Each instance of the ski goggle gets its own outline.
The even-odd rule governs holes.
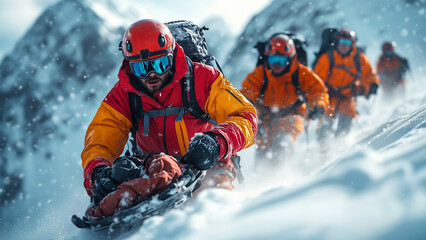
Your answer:
[[[267,59],[269,65],[271,66],[277,64],[281,66],[285,66],[289,63],[290,59],[290,57],[288,56],[273,55],[269,55]]]
[[[391,57],[393,56],[393,52],[388,51],[384,51],[386,52],[384,53],[386,57],[390,58]]]
[[[338,44],[341,44],[352,45],[352,41],[349,39],[339,39],[338,42]]]
[[[130,61],[130,63],[131,69],[134,75],[141,78],[147,78],[150,73],[154,72],[158,75],[162,75],[169,70],[172,66],[172,62],[173,58],[171,54],[169,54],[154,59],[142,61]]]

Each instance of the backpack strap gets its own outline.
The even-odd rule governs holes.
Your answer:
[[[258,106],[262,106],[261,101],[262,99],[263,101],[264,94],[268,85],[268,79],[265,68],[265,64],[263,67],[263,69],[264,79],[262,87],[260,91],[260,94],[257,100],[257,103],[260,105]]]
[[[289,114],[297,114],[297,110],[302,104],[306,102],[306,94],[300,89],[299,74],[299,68],[298,68],[292,73],[291,77],[292,83],[296,89],[296,95],[298,95],[298,97],[296,101],[293,105],[282,108],[281,108],[279,112],[280,116],[285,116]]]
[[[334,66],[334,56],[333,51],[331,48],[327,50],[327,52],[329,59],[329,69],[327,79],[326,81],[327,83],[332,73],[332,70]]]
[[[354,57],[353,60],[354,58],[354,63],[356,67],[357,72],[356,76],[357,74],[357,78],[361,80],[362,73],[361,70],[360,55],[359,51],[358,50]]]
[[[325,85],[327,86],[329,93],[329,97],[336,97],[341,99],[346,98],[348,98],[340,93],[344,89],[356,87],[355,86],[355,81],[352,82],[340,88],[336,88],[332,86],[328,83],[328,81],[331,75],[333,67],[334,67],[334,57],[333,53],[331,49],[328,50],[329,62],[330,60],[329,70],[328,74],[327,81],[325,81]],[[358,50],[357,53],[353,57],[356,70],[356,74],[354,74],[348,70],[345,66],[339,65],[335,66],[338,68],[342,68],[346,72],[355,78],[354,79],[354,80],[361,79],[362,74],[361,69],[360,58],[360,54]]]
[[[192,61],[187,57],[186,59],[188,67],[188,71],[184,78],[180,81],[181,85],[182,101],[185,108],[185,111],[190,113],[197,118],[202,119],[209,122],[214,125],[217,125],[217,122],[213,119],[206,113],[202,109],[199,105],[196,96],[195,90],[194,73],[193,74],[194,65]]]
[[[132,151],[133,155],[135,155],[138,149],[136,141],[136,133],[138,128],[139,120],[144,116],[143,107],[141,100],[141,97],[137,94],[132,92],[128,92],[129,101],[129,105],[131,110],[132,123],[132,127],[130,131],[131,133],[131,137]]]
[[[306,94],[303,90],[302,91],[300,87],[299,74],[299,68],[297,68],[293,73],[291,77],[292,82],[296,89],[296,94],[300,96],[303,100],[305,103],[306,101]]]

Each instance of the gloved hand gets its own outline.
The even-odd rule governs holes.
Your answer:
[[[112,168],[112,172],[110,176],[110,178],[114,180],[117,184],[120,184],[127,181],[141,177],[143,172],[141,165],[142,165],[141,161],[135,157],[127,156],[122,156],[114,160]]]
[[[359,96],[364,94],[365,90],[365,88],[361,85],[361,81],[359,80],[357,80],[354,85],[353,90],[353,95],[355,96]]]
[[[368,94],[367,93],[366,97],[368,100],[370,96],[374,94],[374,95],[377,94],[378,84],[374,83],[372,83],[371,82],[370,87]]]
[[[181,158],[180,162],[184,164],[190,164],[197,168],[201,170],[205,170],[209,169],[217,162],[219,158],[220,150],[219,144],[212,133],[204,133],[202,134],[197,134],[194,136],[189,144],[189,148],[187,153]]]
[[[309,119],[314,120],[319,118],[323,115],[325,111],[323,107],[317,106],[316,106],[311,110],[309,111],[308,116]]]
[[[111,177],[112,172],[112,168],[107,166],[99,166],[94,169],[92,175],[91,173],[91,177],[93,188],[93,193],[92,197],[95,204],[98,205],[101,200],[107,195],[112,192],[116,189],[117,185],[113,180]]]

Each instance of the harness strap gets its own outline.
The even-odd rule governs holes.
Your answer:
[[[185,107],[185,111],[190,113],[197,118],[199,118],[209,122],[214,125],[217,125],[217,122],[213,119],[205,112],[202,110],[198,103],[196,98],[195,87],[194,75],[193,71],[194,65],[192,61],[188,58],[186,58],[187,63],[188,67],[188,71],[186,75],[185,76],[186,79],[180,81],[181,85],[182,97],[183,104]]]
[[[329,59],[330,62],[328,75],[327,80],[325,83],[329,91],[329,97],[335,97],[340,99],[351,98],[341,94],[342,90],[355,87],[355,82],[357,79],[361,79],[361,76],[360,55],[358,51],[353,58],[354,60],[355,66],[357,70],[356,74],[350,72],[348,68],[344,65],[336,65],[335,67],[338,68],[342,69],[351,76],[354,77],[354,81],[342,87],[338,88],[335,87],[329,84],[329,80],[332,73],[332,70],[334,67],[334,57],[332,49],[329,49],[327,52]]]
[[[330,97],[334,97],[343,99],[346,98],[351,98],[349,97],[344,95],[340,92],[342,91],[349,88],[353,88],[355,86],[355,82],[352,82],[340,88],[338,88],[334,87],[327,82],[324,84],[327,86],[329,94]]]
[[[129,103],[131,110],[132,116],[131,114],[132,120],[132,127],[130,131],[131,133],[131,138],[132,150],[133,154],[136,154],[138,149],[136,141],[136,134],[138,127],[140,116],[143,115],[143,107],[141,101],[141,97],[137,94],[132,92],[128,92],[129,102]]]
[[[164,117],[172,115],[178,115],[176,121],[179,122],[182,120],[183,115],[185,111],[185,107],[170,107],[163,110],[155,110],[147,111],[143,112],[144,126],[144,131],[143,135],[148,137],[149,131],[149,120],[150,118],[159,117]]]

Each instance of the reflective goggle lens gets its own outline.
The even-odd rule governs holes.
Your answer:
[[[390,58],[391,56],[392,58],[393,52],[387,51],[383,54],[386,54],[384,55]]]
[[[268,63],[269,65],[273,65],[277,64],[281,66],[284,66],[288,64],[290,59],[288,56],[271,55],[269,56],[268,57]]]
[[[338,43],[341,44],[352,45],[352,41],[349,39],[339,39]]]
[[[162,75],[170,69],[172,65],[172,56],[170,55],[166,55],[155,59],[144,61],[131,61],[130,63],[132,71],[137,77],[145,78],[152,72],[154,72],[158,74],[158,75]]]

